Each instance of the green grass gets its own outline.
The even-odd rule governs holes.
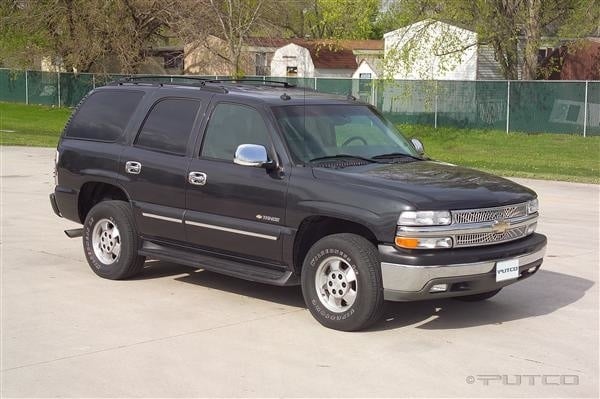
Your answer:
[[[423,141],[427,154],[432,158],[505,176],[510,176],[581,182],[600,183],[600,137],[587,137],[559,134],[530,134],[468,129],[448,128],[435,129],[429,126],[403,125],[399,128],[408,137],[417,137]],[[6,103],[0,103],[0,144],[52,147],[56,146],[58,138],[71,112],[69,108],[62,108]]]
[[[7,103],[0,103],[0,145],[16,145],[50,147],[55,147],[66,122],[71,113],[71,109],[67,108],[63,108],[42,106]]]
[[[491,131],[471,129],[445,128],[435,129],[429,126],[401,125],[400,130],[408,137],[419,137],[424,144],[427,155],[433,158],[460,165],[474,168],[505,176],[525,177],[543,179],[595,183],[600,183],[600,136],[589,137],[561,134],[545,134],[507,133],[500,131]]]

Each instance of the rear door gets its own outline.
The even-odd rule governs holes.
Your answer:
[[[197,157],[193,157],[189,168],[190,174],[201,174],[205,179],[201,182],[188,181],[186,223],[187,241],[206,249],[223,254],[255,260],[263,263],[280,264],[281,260],[285,217],[285,205],[288,177],[276,171],[268,171],[264,168],[241,166],[233,162],[235,150],[240,144],[258,144],[266,147],[271,159],[275,157],[271,133],[273,129],[263,109],[246,105],[222,101],[213,105],[209,120],[204,131],[202,146]]]
[[[185,241],[185,233],[183,223],[183,217],[185,210],[185,196],[188,166],[190,162],[191,149],[196,138],[197,130],[206,102],[199,98],[189,98],[162,96],[152,104],[131,145],[125,149],[120,158],[120,170],[128,181],[128,191],[132,200],[137,227],[141,235],[150,238],[169,241]]]

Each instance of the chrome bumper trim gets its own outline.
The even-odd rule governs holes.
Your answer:
[[[513,259],[518,259],[520,266],[529,264],[543,258],[547,247],[545,247],[537,251],[519,256],[491,260],[482,262],[462,264],[419,266],[382,262],[381,266],[383,281],[383,288],[392,290],[416,292],[421,290],[430,280],[438,278],[464,276],[483,274],[493,271],[497,261]]]

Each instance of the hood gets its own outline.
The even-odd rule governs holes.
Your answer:
[[[499,206],[523,202],[535,198],[536,194],[532,190],[506,179],[480,171],[435,161],[417,161],[408,163],[386,164],[371,164],[364,166],[337,169],[317,168],[313,169],[314,176],[319,179],[331,179],[342,184],[358,185],[374,191],[380,191],[382,195],[389,195],[396,199],[402,199],[410,204],[416,209],[442,210],[447,209],[469,209]]]

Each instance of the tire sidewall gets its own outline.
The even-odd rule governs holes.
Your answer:
[[[85,221],[83,235],[83,240],[84,252],[90,266],[95,273],[100,276],[105,278],[114,279],[120,278],[125,271],[131,258],[131,239],[127,233],[128,230],[125,225],[129,221],[123,217],[108,203],[99,203],[90,210]],[[98,259],[95,254],[92,243],[92,236],[93,230],[97,222],[102,219],[108,219],[119,229],[121,242],[121,251],[117,260],[113,263],[109,265],[105,264]]]
[[[341,240],[328,240],[327,243],[317,242],[307,253],[302,273],[302,288],[306,304],[313,316],[322,324],[328,327],[341,330],[355,330],[357,326],[367,319],[371,311],[371,304],[367,303],[369,299],[368,292],[372,286],[369,273],[361,263],[362,259],[351,245]],[[343,312],[334,312],[325,307],[319,298],[315,281],[317,270],[320,264],[326,259],[333,256],[342,258],[353,270],[357,279],[357,296],[355,301],[349,309]]]

